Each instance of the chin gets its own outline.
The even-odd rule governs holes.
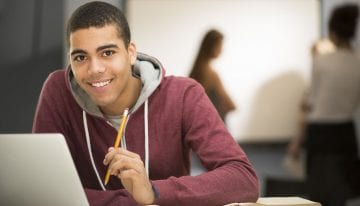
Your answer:
[[[97,106],[101,107],[105,107],[111,104],[112,102],[111,100],[104,98],[92,98],[92,100]]]

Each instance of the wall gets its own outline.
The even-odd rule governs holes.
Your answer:
[[[2,95],[0,106],[0,132],[4,133],[27,132],[31,132],[32,121],[39,93],[42,85],[48,73],[57,68],[62,67],[62,29],[58,26],[63,24],[63,1],[54,1],[32,0],[25,1],[21,0],[2,0],[0,4],[0,23],[1,33],[0,44],[2,48],[0,51],[0,68],[1,72],[0,91]]]
[[[303,24],[296,16],[291,18],[292,22],[287,22],[270,15],[281,13],[282,9],[288,10],[286,0],[283,6],[273,6],[283,1],[274,1],[265,8],[254,6],[264,1],[254,1],[252,6],[242,7],[241,3],[250,1],[230,1],[236,5],[224,13],[224,8],[230,0],[223,1],[219,4],[213,0],[206,1],[200,0],[186,2],[199,4],[207,2],[207,6],[199,8],[199,5],[180,5],[184,1],[154,1],[128,1],[112,0],[107,2],[127,8],[130,23],[134,25],[134,11],[129,7],[139,4],[137,9],[144,9],[135,14],[147,14],[148,9],[152,11],[152,15],[143,15],[147,18],[141,21],[139,26],[132,25],[134,39],[138,44],[139,50],[153,54],[161,59],[166,67],[168,74],[187,75],[200,40],[206,29],[210,27],[217,27],[224,30],[226,39],[225,51],[221,59],[216,63],[227,88],[238,103],[238,110],[229,116],[230,129],[235,136],[245,139],[250,136],[283,136],[286,140],[296,129],[296,109],[295,104],[299,99],[306,81],[309,62],[306,49],[307,45],[299,51],[293,52],[297,55],[291,58],[305,59],[302,63],[291,64],[291,60],[275,52],[289,51],[288,47],[277,44],[276,40],[282,40],[280,34],[278,39],[266,41],[269,35],[275,35],[270,29],[281,25],[292,29],[280,30],[288,35],[287,30],[300,34],[289,43],[297,42],[297,38],[303,34],[290,25],[295,22],[298,26]],[[26,1],[18,0],[0,0],[0,25],[2,29],[0,43],[4,49],[0,52],[0,69],[4,78],[0,85],[0,90],[6,98],[2,98],[0,112],[3,117],[0,121],[0,131],[30,131],[34,109],[42,83],[49,72],[67,65],[66,50],[63,41],[64,23],[75,8],[86,1],[55,1],[33,0]],[[347,1],[341,0],[322,0],[323,16],[329,13],[332,6]],[[251,66],[256,60],[249,59],[246,55],[256,53],[271,54],[256,63],[263,66],[255,67]],[[280,59],[284,59],[289,62],[283,67],[277,65],[276,72],[265,66]],[[235,25],[242,25],[248,32],[240,33],[233,33]],[[318,28],[312,28],[307,43],[311,42],[312,36],[317,36]],[[306,18],[316,18],[317,9],[313,8],[310,13]],[[286,111],[279,116],[271,112],[278,110]],[[233,13],[242,13],[249,16],[239,16],[232,18]],[[242,77],[233,79],[233,71],[238,73]],[[150,45],[142,40],[145,36],[149,38]],[[161,4],[165,2],[168,8],[161,10]],[[220,26],[224,21],[232,27]],[[257,42],[251,42],[250,36],[257,38]],[[278,128],[284,129],[283,133],[277,133]],[[253,48],[267,46],[259,51]],[[191,17],[188,13],[195,13],[197,17]],[[228,45],[241,45],[234,49]],[[318,1],[306,1],[313,5]],[[279,20],[277,24],[270,24],[274,20]],[[325,28],[324,19],[320,27]],[[214,23],[204,23],[205,19]],[[261,84],[256,82],[256,78],[260,79]],[[265,17],[258,20],[255,16]],[[349,2],[360,2],[360,0],[353,0]],[[156,13],[154,8],[160,8]],[[296,3],[305,1],[291,1]],[[313,26],[318,25],[316,20]],[[357,121],[360,129],[360,120]],[[178,8],[179,13],[173,9]],[[150,20],[157,17],[156,21]],[[257,33],[249,33],[255,30]],[[179,46],[178,42],[184,42]],[[240,41],[245,38],[246,42]],[[270,94],[275,92],[276,96]],[[257,125],[263,129],[259,130]]]
[[[318,0],[297,1],[274,0],[270,1],[262,0],[255,1],[249,0],[238,1],[226,0],[222,1],[212,0],[180,1],[152,0],[145,1],[133,0],[127,3],[128,18],[138,50],[153,55],[161,60],[169,75],[188,75],[202,37],[207,29],[215,27],[222,31],[225,36],[224,48],[221,58],[215,62],[215,67],[219,73],[227,90],[236,103],[238,109],[230,115],[227,120],[230,131],[239,141],[280,141],[289,139],[297,130],[298,105],[307,83],[310,69],[310,59],[309,50],[312,43],[320,37],[320,6]]]
[[[25,3],[22,1],[12,1],[8,0],[8,1],[3,0],[1,4],[0,19],[1,32],[0,45],[2,45],[2,48],[6,48],[1,51],[0,60],[0,67],[2,72],[5,70],[9,69],[7,66],[19,61],[21,59],[25,59],[31,57],[32,45],[32,34],[34,26],[34,21],[35,1],[33,0],[28,1]],[[29,35],[24,35],[25,33]]]

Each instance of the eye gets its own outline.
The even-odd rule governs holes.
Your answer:
[[[115,52],[116,51],[110,50],[105,50],[102,55],[105,57],[112,56]]]
[[[78,62],[82,62],[86,60],[87,59],[85,55],[78,55],[74,57],[73,60],[74,61]]]

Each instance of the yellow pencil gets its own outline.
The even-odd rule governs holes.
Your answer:
[[[125,123],[127,118],[128,113],[128,109],[127,107],[124,111],[121,122],[117,136],[115,141],[114,148],[118,148],[120,145],[121,139],[123,135]],[[110,177],[110,171],[108,167],[105,177],[105,179],[104,184],[107,185],[109,181]]]

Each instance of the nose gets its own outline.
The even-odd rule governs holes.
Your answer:
[[[102,62],[95,58],[92,58],[91,62],[90,63],[88,71],[91,73],[98,74],[96,73],[101,73],[105,72],[105,67],[102,63]]]

